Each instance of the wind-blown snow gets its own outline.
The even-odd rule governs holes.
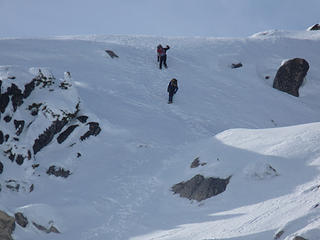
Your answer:
[[[49,224],[52,220],[61,233],[44,235],[29,224],[26,231],[18,226],[14,234],[15,239],[77,239],[81,240],[122,239],[143,240],[154,239],[221,239],[259,239],[263,240],[272,239],[278,231],[284,230],[283,239],[289,239],[298,234],[310,240],[319,240],[320,214],[318,205],[320,151],[319,142],[320,96],[320,62],[317,51],[320,41],[320,34],[316,32],[294,32],[268,31],[242,39],[188,38],[164,38],[133,36],[66,36],[53,39],[22,39],[0,40],[0,64],[12,74],[22,78],[28,78],[23,69],[47,69],[58,79],[63,79],[63,72],[69,71],[76,90],[70,95],[54,100],[59,107],[61,98],[73,101],[79,97],[83,111],[99,122],[102,129],[101,134],[75,146],[69,147],[75,140],[72,135],[61,146],[54,141],[35,156],[41,164],[35,175],[15,165],[17,179],[35,183],[35,190],[31,193],[1,192],[0,207],[12,214],[20,210],[29,218]],[[169,191],[172,185],[189,179],[197,174],[201,174],[207,177],[232,177],[225,192],[199,203],[180,198]],[[272,81],[282,61],[296,57],[304,58],[310,63],[310,70],[297,98],[272,88]],[[168,69],[160,71],[157,66],[155,48],[159,43],[171,45],[168,55]],[[65,180],[44,174],[47,166],[58,164],[72,170],[72,175]],[[179,90],[172,105],[168,105],[166,87],[171,78],[178,78]],[[190,169],[190,163],[197,157],[208,164],[194,169]],[[112,60],[105,52],[106,48],[114,51],[120,57]],[[231,63],[243,63],[243,68],[231,69]],[[5,171],[1,177],[1,183],[5,180]],[[78,152],[83,155],[79,158],[75,157]],[[1,161],[8,161],[4,156]]]

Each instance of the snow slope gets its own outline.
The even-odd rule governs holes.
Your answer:
[[[115,239],[272,239],[277,232],[284,230],[281,239],[290,239],[298,233],[310,240],[319,239],[319,208],[315,207],[319,202],[319,153],[320,86],[318,48],[320,41],[320,32],[295,32],[267,31],[247,38],[235,39],[195,38],[164,38],[141,36],[67,36],[48,39],[0,39],[0,65],[19,75],[29,68],[47,68],[59,79],[65,71],[71,72],[73,83],[85,113],[100,123],[103,132],[85,143],[78,142],[73,148],[68,147],[75,139],[68,139],[61,146],[54,141],[35,157],[42,164],[37,177],[21,169],[10,176],[4,172],[0,177],[2,182],[11,177],[34,182],[35,188],[32,193],[1,192],[0,208],[12,214],[20,210],[30,219],[46,224],[52,221],[62,233],[45,235],[29,224],[26,230],[18,226],[14,234],[14,239],[79,239],[84,240]],[[225,177],[232,175],[231,181],[224,193],[199,203],[186,200],[172,194],[170,189],[173,184],[187,180],[199,173],[206,176]],[[284,59],[303,57],[310,63],[310,70],[297,98],[273,89],[272,80]],[[168,69],[160,71],[157,67],[155,48],[159,43],[168,44],[172,47],[168,52]],[[56,162],[67,167],[74,173],[68,178],[64,179],[46,175],[44,167]],[[178,78],[179,90],[172,105],[167,104],[166,86],[171,78]],[[190,170],[190,164],[197,157],[208,165]],[[105,53],[105,49],[113,50],[120,58],[112,59]],[[242,62],[243,68],[231,69],[230,64]],[[74,157],[78,151],[83,155],[78,160]],[[8,161],[5,157],[1,156],[1,161]]]

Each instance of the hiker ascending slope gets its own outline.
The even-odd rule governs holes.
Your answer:
[[[173,95],[178,91],[178,88],[177,79],[173,78],[170,82],[168,86],[167,90],[169,94],[169,97],[168,104],[171,104],[173,99]]]
[[[171,48],[167,45],[164,49],[161,45],[158,45],[157,50],[158,55],[160,59],[159,68],[162,69],[162,63],[166,69],[167,68],[167,64],[166,62],[167,56],[166,51],[170,49]]]

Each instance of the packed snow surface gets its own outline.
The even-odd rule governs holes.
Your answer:
[[[320,240],[320,176],[319,172],[320,158],[320,61],[318,52],[320,41],[320,32],[296,32],[266,31],[242,39],[202,38],[173,38],[138,36],[67,36],[48,39],[0,39],[0,78],[12,75],[28,80],[37,69],[47,69],[58,79],[63,79],[63,73],[67,71],[71,73],[74,90],[70,96],[60,96],[67,101],[80,100],[82,111],[100,123],[102,132],[97,136],[69,147],[76,140],[70,137],[61,146],[54,141],[35,156],[40,165],[35,175],[22,166],[14,165],[0,176],[1,183],[10,178],[34,183],[34,191],[30,193],[2,191],[0,197],[0,208],[11,214],[21,210],[30,220],[49,225],[53,222],[62,234],[42,233],[29,223],[26,229],[17,226],[13,236],[17,240],[67,239],[90,240],[112,239],[151,240],[218,240],[269,240],[282,230],[281,239],[289,240],[298,235],[310,240]],[[171,186],[179,182],[188,180],[198,173],[208,177],[232,177],[224,193],[200,202],[191,201],[172,194]],[[305,58],[311,67],[297,98],[272,88],[274,77],[282,61],[296,57]],[[168,69],[159,70],[156,58],[156,47],[159,43],[170,46],[168,53]],[[71,170],[72,175],[65,179],[46,175],[44,168],[53,164],[59,164]],[[173,104],[167,104],[167,86],[171,78],[178,79],[179,90],[173,100]],[[197,157],[207,165],[191,169],[190,164]],[[107,48],[115,52],[120,58],[111,59],[106,52]],[[242,62],[242,68],[232,69],[231,64]],[[60,107],[61,99],[50,99]],[[1,156],[1,161],[9,161],[6,157]],[[81,152],[81,158],[74,157]]]

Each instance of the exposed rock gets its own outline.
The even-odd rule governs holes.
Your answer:
[[[88,116],[83,115],[76,118],[82,123],[86,123],[86,122],[88,118]]]
[[[64,81],[60,83],[59,88],[66,90],[70,87],[72,86],[69,82],[65,81]]]
[[[21,227],[25,228],[28,224],[28,219],[22,214],[24,213],[19,212],[17,213],[15,213],[15,219],[16,223],[20,225]]]
[[[2,174],[4,166],[3,165],[1,161],[0,163],[0,174]]]
[[[308,28],[308,31],[311,31],[320,30],[320,24],[316,24]]]
[[[62,128],[66,125],[68,121],[64,119],[62,120],[57,120],[52,123],[50,127],[45,130],[43,134],[42,134],[36,139],[34,144],[33,147],[34,154],[35,154],[40,151],[43,147],[47,146],[52,140],[54,137],[54,135],[61,131]]]
[[[278,70],[273,83],[273,88],[275,88],[279,90],[287,93],[297,97],[299,96],[299,89],[302,84],[305,77],[309,69],[309,65],[307,61],[303,59],[299,58],[295,58],[287,61]]]
[[[9,103],[9,95],[7,92],[3,94],[0,94],[0,110],[3,114],[5,111],[5,110]]]
[[[24,181],[19,181],[11,179],[5,181],[6,185],[5,185],[7,189],[8,189],[14,192],[28,192],[26,193],[33,191],[34,185]]]
[[[82,141],[86,139],[90,136],[92,135],[96,136],[100,133],[101,129],[98,122],[90,122],[88,123],[89,127],[89,131],[87,131],[84,135],[80,137],[81,142]]]
[[[277,232],[275,236],[274,237],[275,240],[279,239],[279,237],[280,239],[284,232],[283,230],[282,230],[278,232]]]
[[[53,175],[57,177],[62,177],[67,178],[70,174],[71,176],[71,172],[68,170],[66,170],[60,167],[58,168],[55,166],[50,166],[46,173],[49,175]]]
[[[40,166],[40,164],[33,164],[32,167],[34,169]]]
[[[23,93],[23,97],[26,98],[29,96],[34,89],[35,87],[35,80],[32,80],[31,82],[25,85],[25,88]]]
[[[300,236],[296,236],[292,239],[295,240],[308,240]]]
[[[66,130],[61,133],[60,134],[57,138],[57,142],[60,144],[65,141],[68,137],[74,130],[74,129],[78,127],[80,125],[73,125],[69,126]]]
[[[244,65],[240,62],[238,63],[232,63],[231,68],[235,69],[233,68],[239,68],[243,66]]]
[[[6,187],[10,190],[15,192],[19,192],[20,186],[21,185],[14,180],[9,180],[4,182],[6,182]]]
[[[38,103],[33,103],[33,104],[28,106],[28,110],[32,111],[31,112],[31,115],[34,116],[36,116],[37,115],[42,104],[43,103],[36,104]]]
[[[15,158],[15,154],[12,153],[12,148],[11,148],[6,151],[4,151],[4,152],[12,162],[13,162]]]
[[[190,168],[196,168],[200,166],[200,161],[198,156],[197,158],[195,158],[193,162],[191,164]]]
[[[2,131],[0,129],[0,145],[3,144],[4,140],[4,136]]]
[[[107,52],[108,54],[111,58],[116,58],[120,57],[111,50],[105,50],[106,54]]]
[[[34,222],[32,222],[33,224],[37,229],[46,233],[52,233],[50,232],[56,233],[60,233],[56,227],[52,226],[49,228],[49,229],[41,225]]]
[[[4,121],[8,123],[9,122],[11,121],[12,117],[8,115],[4,117]]]
[[[15,228],[15,218],[14,218],[10,216],[4,212],[0,210],[0,239],[3,240],[13,240],[13,238],[11,236]]]
[[[185,182],[181,182],[177,184],[174,185],[171,190],[176,194],[177,193],[182,197],[187,198],[191,200],[194,200],[201,201],[221,193],[225,191],[228,184],[230,180],[231,176],[226,179],[214,178],[212,177],[206,178],[201,175],[196,175],[191,179]]]
[[[7,142],[10,136],[8,135],[10,134],[7,134],[3,137],[5,137],[5,142]]]
[[[18,165],[22,165],[24,161],[25,158],[20,154],[18,156],[17,154],[16,161],[16,162]]]
[[[23,130],[25,123],[25,121],[23,120],[14,120],[14,124],[16,129],[17,130],[16,135],[19,136]]]
[[[35,82],[36,86],[40,86],[42,88],[49,87],[54,84],[54,81],[55,79],[53,75],[48,76],[48,77],[43,74],[41,70],[42,69],[39,69],[38,76],[37,76],[33,79]]]
[[[77,158],[81,157],[82,156],[81,153],[78,152],[77,154]]]
[[[17,107],[23,104],[23,95],[21,90],[14,84],[12,84],[7,90],[8,94],[12,96],[11,98],[12,104],[14,111],[14,113],[17,109]]]
[[[49,232],[57,233],[61,233],[60,232],[56,227],[52,226],[49,228]]]
[[[196,168],[200,166],[200,165],[203,166],[207,164],[208,163],[203,163],[205,162],[201,163],[198,156],[197,159],[196,157],[192,163],[191,162],[190,168]]]

